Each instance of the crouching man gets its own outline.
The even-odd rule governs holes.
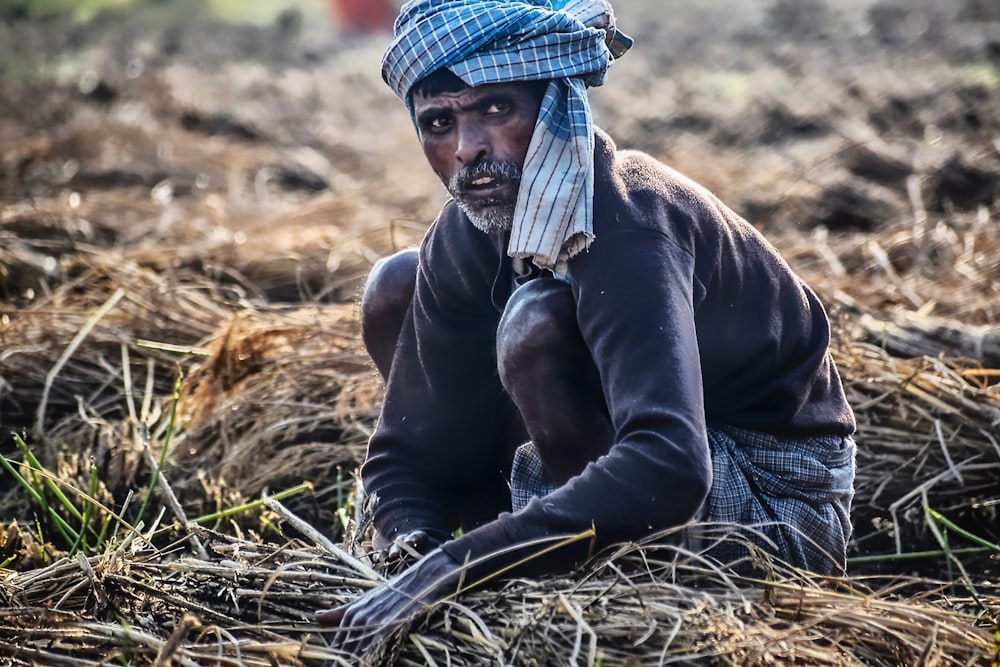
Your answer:
[[[621,150],[592,123],[586,87],[599,84],[630,41],[615,31],[611,7],[601,0],[549,1],[415,0],[405,4],[383,62],[383,76],[411,111],[424,153],[452,197],[417,250],[401,252],[375,265],[362,298],[363,341],[386,382],[384,404],[362,471],[379,541],[397,555],[404,545],[425,554],[403,573],[344,607],[320,612],[319,622],[340,627],[336,642],[348,652],[362,652],[378,629],[503,567],[510,574],[567,570],[593,550],[698,519],[754,526],[761,547],[794,566],[834,574],[844,567],[854,475],[854,418],[829,352],[829,320],[816,296],[757,231],[705,189],[643,153]],[[595,536],[522,563],[546,539],[590,530]],[[720,545],[707,555],[724,562],[743,557],[739,547]]]

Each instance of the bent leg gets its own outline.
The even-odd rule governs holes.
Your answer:
[[[375,263],[363,290],[360,305],[361,334],[365,347],[384,381],[388,380],[396,348],[413,299],[417,279],[418,250],[412,249],[398,252]],[[501,512],[510,510],[510,495],[507,483],[510,464],[514,448],[527,437],[516,411],[509,401],[505,400],[496,404],[495,409],[503,412],[503,427],[497,435],[495,442],[481,444],[486,450],[483,455],[486,462],[481,476],[462,480],[463,486],[455,491],[460,500],[455,510],[463,530],[470,530],[496,518]]]
[[[851,533],[850,509],[853,492],[855,445],[851,437],[823,436],[801,439],[782,439],[766,434],[738,429],[709,427],[708,434],[713,460],[713,484],[701,513],[703,521],[746,527],[743,539],[729,539],[710,545],[701,545],[711,556],[744,572],[751,572],[755,562],[747,542],[789,564],[821,574],[842,574],[845,568],[847,542]]]
[[[581,472],[589,462],[606,453],[614,441],[614,433],[603,396],[598,372],[577,325],[575,303],[569,285],[553,278],[543,277],[531,281],[516,290],[509,300],[498,328],[497,344],[498,366],[502,383],[517,407],[551,481],[559,486]]]
[[[379,260],[373,266],[362,293],[360,315],[362,340],[383,380],[387,380],[393,356],[406,314],[410,306],[415,288],[418,258],[418,250],[408,249]]]

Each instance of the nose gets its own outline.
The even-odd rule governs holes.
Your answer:
[[[474,164],[488,156],[491,150],[488,134],[475,123],[464,122],[457,125],[457,141],[455,151],[455,157],[461,163],[467,165]]]

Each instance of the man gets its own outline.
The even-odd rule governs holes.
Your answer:
[[[760,547],[787,562],[825,574],[843,570],[854,476],[854,419],[828,351],[830,326],[820,303],[760,234],[706,190],[642,153],[621,151],[591,121],[585,86],[598,85],[626,42],[615,31],[611,8],[601,0],[556,3],[473,0],[416,0],[404,5],[382,74],[410,108],[426,158],[452,195],[419,248],[381,261],[373,270],[362,300],[362,336],[387,385],[383,409],[361,474],[372,503],[377,545],[388,546],[390,559],[412,550],[426,554],[404,573],[348,605],[318,614],[322,623],[341,626],[336,642],[347,651],[362,651],[381,628],[494,573],[518,574],[569,569],[594,550],[699,519],[752,526]],[[747,554],[722,543],[706,555],[729,563]]]

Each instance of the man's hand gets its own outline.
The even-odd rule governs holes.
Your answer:
[[[317,619],[321,625],[340,626],[332,643],[334,648],[339,649],[355,657],[359,657],[371,646],[374,641],[427,606],[444,598],[457,590],[460,581],[461,565],[445,552],[436,548],[404,573],[369,591],[349,604],[317,613]]]
[[[416,561],[441,544],[442,540],[434,537],[424,530],[414,530],[398,536],[390,543],[376,531],[373,545],[377,551],[381,553],[385,563],[395,567],[397,572],[400,566],[407,565]]]

